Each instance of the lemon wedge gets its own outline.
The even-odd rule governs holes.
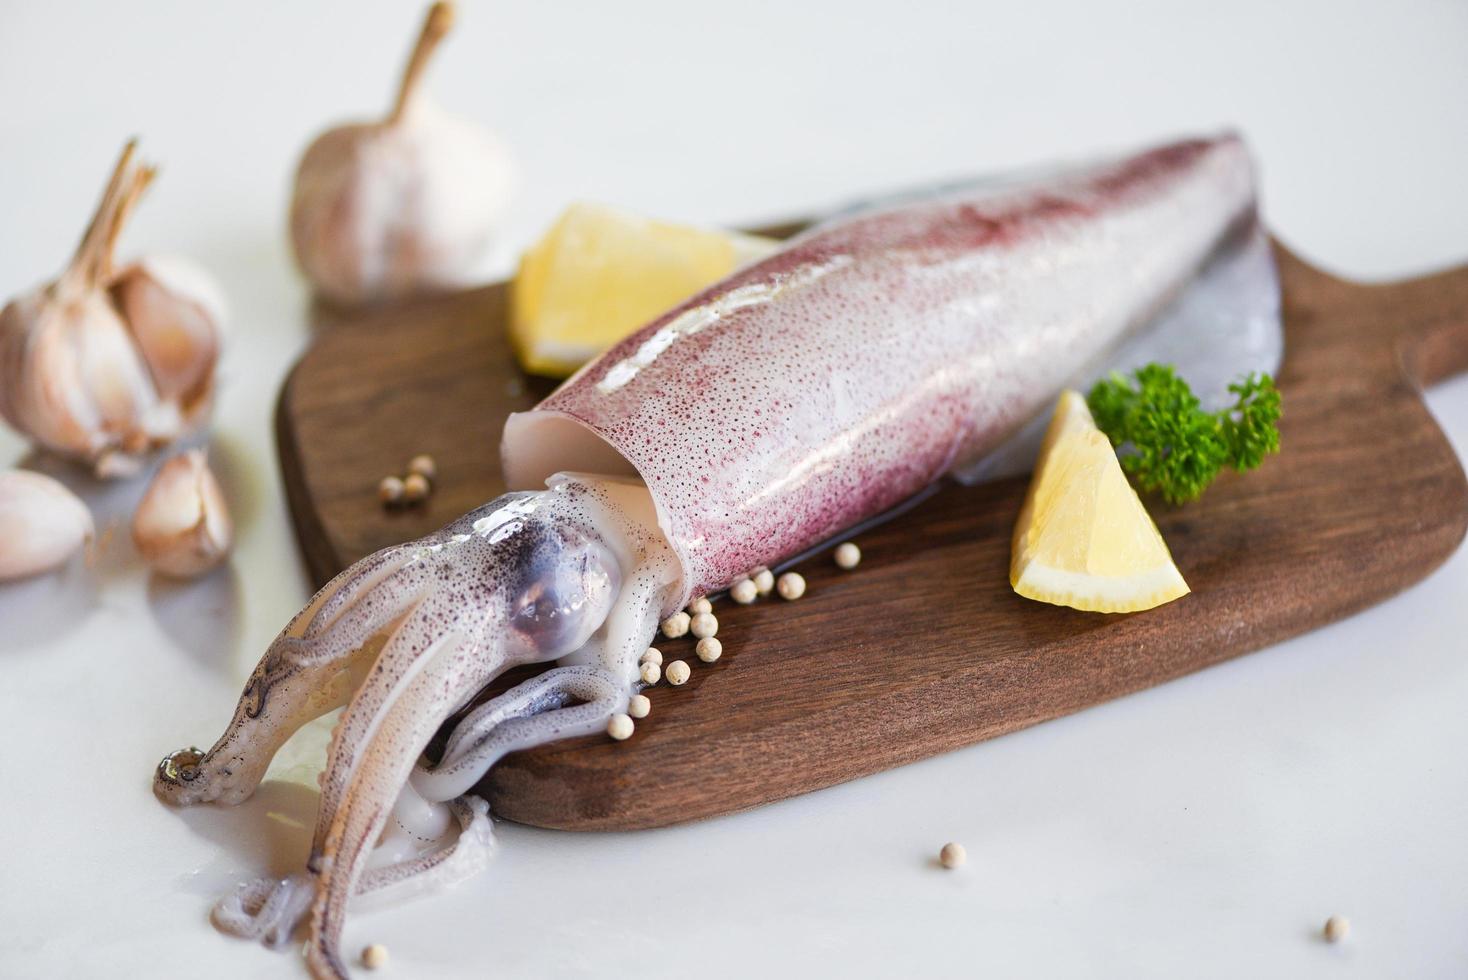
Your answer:
[[[543,238],[524,254],[511,293],[511,336],[520,364],[529,372],[557,377],[567,376],[588,360],[676,304],[726,276],[739,267],[773,252],[779,244],[767,238],[662,222],[601,205],[577,202],[566,209]]]
[[[1110,441],[1096,426],[1083,397],[1072,390],[1060,395],[1012,540],[1011,585],[1020,595],[1044,602],[1097,612],[1132,612],[1153,608],[1190,592],[1156,526],[1124,474]]]

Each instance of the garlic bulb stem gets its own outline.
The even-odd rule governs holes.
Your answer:
[[[455,18],[455,7],[449,0],[438,0],[428,10],[422,27],[402,76],[394,106],[388,117],[388,123],[395,123],[401,120],[410,107],[422,75],[437,46],[452,28]]]
[[[115,210],[97,260],[94,284],[110,281],[116,276],[113,261],[117,241],[124,225],[144,193],[157,175],[157,167],[150,164],[140,164],[132,173],[127,181],[127,185],[117,201]]]
[[[119,202],[128,190],[132,181],[132,159],[136,151],[137,139],[133,138],[127,141],[115,165],[101,199],[69,265],[57,284],[57,290],[63,293],[75,288],[92,288],[100,281],[104,265],[104,253],[116,239],[114,227]]]

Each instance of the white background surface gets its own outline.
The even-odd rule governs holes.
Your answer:
[[[554,976],[1461,977],[1468,973],[1468,551],[1378,609],[1292,642],[1025,733],[746,815],[668,831],[580,836],[505,825],[492,871],[452,893],[350,919],[345,944],[388,943],[394,976]],[[213,896],[241,876],[294,869],[305,857],[324,733],[318,727],[289,745],[257,798],[235,810],[170,811],[150,795],[151,768],[166,750],[216,737],[254,660],[307,594],[282,500],[269,423],[277,383],[307,338],[304,289],[289,266],[282,227],[291,169],[308,136],[330,120],[383,109],[421,10],[414,4],[31,3],[0,11],[0,292],[13,293],[55,273],[76,242],[122,139],[133,132],[164,169],[122,247],[192,253],[221,277],[236,311],[213,450],[242,529],[230,567],[185,588],[149,582],[122,530],[93,567],[0,590],[0,976],[301,976],[298,961],[218,935],[205,920]],[[1468,8],[1460,3],[936,4],[475,3],[436,63],[430,84],[444,103],[489,122],[518,152],[524,188],[506,232],[504,263],[570,198],[591,197],[670,217],[729,223],[779,216],[865,192],[1237,123],[1262,159],[1268,219],[1288,242],[1332,270],[1380,279],[1468,261]],[[1456,380],[1427,399],[1460,450],[1468,446],[1468,380]],[[931,855],[950,838],[967,844],[970,864],[957,874],[935,869]],[[1333,948],[1315,938],[1330,913],[1352,918],[1350,942]],[[137,487],[90,495],[104,517],[124,513]],[[22,458],[22,442],[0,434],[0,461]]]

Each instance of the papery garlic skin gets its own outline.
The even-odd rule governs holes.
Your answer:
[[[207,409],[212,397],[215,367],[223,344],[226,307],[223,293],[214,278],[196,263],[178,256],[160,255],[141,258],[119,271],[108,288],[132,335],[161,398],[176,405],[185,422],[193,422]]]
[[[298,168],[290,218],[292,244],[300,267],[321,294],[337,303],[356,304],[470,285],[488,275],[496,231],[516,182],[506,149],[482,127],[418,98],[398,121],[340,126],[323,133],[307,149]]]
[[[138,455],[177,436],[183,426],[176,407],[159,401],[148,371],[125,324],[104,293],[96,290],[69,290],[64,280],[11,301],[0,313],[0,412],[13,427],[47,450],[89,461],[101,475],[123,475],[137,471]]]
[[[178,578],[191,578],[207,572],[226,558],[233,543],[234,528],[220,485],[208,466],[204,453],[196,448],[169,459],[160,467],[134,513],[131,528],[134,545],[151,568],[165,575]]]
[[[94,522],[86,505],[61,483],[45,475],[25,470],[0,471],[0,582],[32,576],[59,567],[94,536]]]

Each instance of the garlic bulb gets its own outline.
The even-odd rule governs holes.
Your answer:
[[[150,166],[132,166],[135,142],[127,143],[97,210],[69,266],[57,280],[10,301],[0,312],[0,416],[42,448],[89,463],[101,477],[136,473],[144,454],[179,437],[202,417],[210,401],[222,316],[216,288],[201,270],[180,271],[167,260],[141,260],[116,273],[113,267],[115,244],[127,217],[156,173]]]
[[[201,450],[193,449],[176,456],[163,463],[134,512],[131,528],[134,544],[147,563],[160,573],[179,578],[195,577],[216,566],[227,556],[233,541],[233,526],[222,491]]]
[[[93,520],[85,504],[61,483],[45,475],[25,470],[0,471],[0,581],[22,578],[53,569],[67,561],[83,544],[94,536]]]
[[[441,1],[430,8],[400,84],[395,106],[385,120],[337,126],[321,134],[307,149],[297,170],[290,216],[290,230],[297,263],[319,293],[338,303],[353,304],[466,285],[485,275],[496,228],[513,186],[512,168],[504,148],[483,127],[440,110],[418,94],[418,83],[434,49],[452,26],[454,7]]]

